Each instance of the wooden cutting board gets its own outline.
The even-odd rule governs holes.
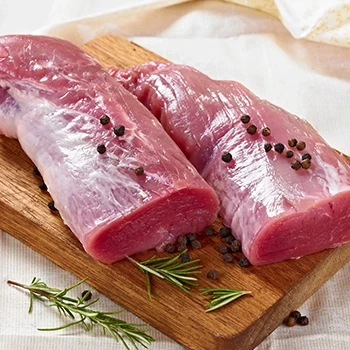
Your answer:
[[[127,261],[106,265],[93,260],[84,252],[80,243],[57,215],[50,213],[47,206],[50,196],[38,189],[39,179],[33,175],[33,164],[21,149],[17,141],[0,137],[0,228],[14,236],[36,251],[44,255],[61,267],[73,273],[80,278],[88,277],[88,283],[108,297],[124,307],[181,344],[193,350],[245,350],[252,349],[280,324],[288,313],[302,304],[340,268],[350,259],[350,244],[292,261],[261,267],[240,268],[237,262],[241,255],[236,255],[236,260],[229,264],[223,264],[221,255],[217,250],[220,241],[218,236],[201,238],[203,249],[191,252],[192,257],[199,258],[204,267],[199,279],[199,285],[190,296],[164,281],[153,279],[153,301],[149,300],[146,292],[144,276],[136,266]],[[84,46],[84,50],[93,56],[105,66],[127,67],[151,60],[165,60],[155,54],[135,44],[114,36],[107,36],[96,39]],[[208,298],[198,293],[198,288],[217,287],[235,288],[252,291],[252,296],[246,296],[220,310],[210,313],[203,312]],[[207,270],[218,269],[220,276],[217,282],[206,279]],[[152,256],[153,252],[136,255],[135,259],[140,260]],[[220,223],[213,225],[218,228]],[[34,276],[28,276],[28,280]]]

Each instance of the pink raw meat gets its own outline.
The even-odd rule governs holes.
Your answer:
[[[134,253],[157,247],[164,247],[165,243],[173,242],[178,235],[190,232],[199,232],[215,220],[218,209],[218,201],[214,192],[200,176],[150,112],[119,84],[96,62],[81,50],[68,42],[54,38],[35,36],[0,36],[0,134],[18,139],[24,150],[38,167],[64,221],[77,236],[89,254],[102,262],[111,263]],[[117,137],[112,129],[117,125],[125,125],[125,134]],[[99,118],[105,114],[110,116],[110,123],[102,125]],[[96,151],[99,144],[105,145],[107,150],[102,155]],[[143,175],[136,175],[135,169],[141,166],[145,169]]]
[[[238,82],[216,81],[190,67],[172,64],[151,62],[144,65],[126,70],[111,69],[110,73],[139,99],[158,118],[165,129],[216,192],[221,202],[220,214],[226,226],[231,227],[236,237],[241,241],[243,251],[252,264],[261,265],[299,257],[350,242],[350,168],[344,159],[329,146],[309,123],[264,100],[260,99]],[[307,153],[311,155],[311,167],[307,169],[292,170],[291,163]],[[273,149],[266,153],[264,143],[285,144],[285,150],[280,154]],[[306,148],[302,150],[288,146],[288,140],[293,138],[306,143]],[[223,152],[230,152],[234,160],[228,163],[221,159]],[[251,136],[246,129],[251,123],[257,127],[257,132]],[[252,118],[249,124],[243,124],[240,117],[247,114]],[[271,136],[263,136],[261,132],[265,126],[271,129]],[[285,157],[287,149],[293,150],[294,154],[292,158]]]

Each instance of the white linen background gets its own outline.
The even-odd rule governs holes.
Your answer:
[[[168,7],[164,6],[186,1],[172,1],[60,0],[0,1],[0,34],[35,32],[60,36],[79,44],[107,32],[127,37],[175,62],[193,65],[215,78],[238,80],[259,95],[310,121],[331,145],[350,155],[350,120],[347,115],[350,110],[350,49],[303,40],[295,40],[290,33],[296,37],[348,46],[350,35],[348,20],[349,3],[341,0],[293,1],[293,7],[287,0],[244,0],[235,2],[262,9],[282,19],[285,27],[274,17],[248,8],[218,1],[193,1]],[[36,302],[32,316],[27,314],[28,297],[16,289],[6,286],[7,278],[28,284],[34,276],[40,277],[50,285],[64,287],[77,281],[76,277],[58,267],[2,231],[0,237],[0,294],[1,298],[0,321],[0,349],[36,350],[53,349],[122,349],[122,345],[114,346],[114,340],[95,334],[85,333],[79,329],[48,333],[39,332],[35,328],[61,324],[62,320],[53,311]],[[299,309],[310,318],[310,326],[289,328],[281,326],[268,337],[257,349],[262,350],[297,349],[307,347],[311,349],[350,349],[350,264],[348,263],[312,297]],[[183,347],[152,328],[150,332],[157,340],[150,349],[179,350]],[[99,308],[110,311],[119,308],[116,304],[93,290],[94,295],[101,298]],[[126,311],[123,317],[128,321],[137,321],[136,317]],[[51,24],[82,19],[61,25]],[[340,15],[334,13],[336,9],[341,9]]]

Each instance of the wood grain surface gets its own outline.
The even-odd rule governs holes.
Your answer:
[[[51,197],[38,189],[39,179],[33,175],[33,164],[21,149],[17,141],[0,137],[0,228],[9,233],[36,251],[44,255],[61,267],[73,273],[80,278],[88,277],[88,283],[99,291],[135,314],[181,344],[193,350],[245,350],[252,349],[280,324],[288,313],[302,304],[340,268],[350,259],[350,244],[299,259],[262,267],[239,268],[238,260],[242,255],[237,254],[233,263],[223,264],[221,254],[216,250],[221,241],[218,236],[201,238],[203,249],[190,252],[194,258],[200,258],[204,267],[199,279],[199,285],[189,296],[165,281],[153,279],[153,301],[149,300],[146,292],[144,276],[136,266],[127,261],[106,265],[95,261],[86,254],[78,240],[64,224],[59,216],[51,213],[46,206]],[[92,55],[104,66],[126,67],[152,60],[163,60],[159,56],[137,45],[113,36],[107,36],[96,39],[84,46],[84,50]],[[252,291],[252,295],[244,297],[216,312],[204,313],[204,307],[208,298],[199,293],[197,288],[222,287],[243,289]],[[220,277],[217,281],[211,281],[206,278],[206,272],[212,269],[218,269]],[[152,256],[154,251],[134,256],[137,261]],[[214,226],[218,229],[220,224],[216,222]]]

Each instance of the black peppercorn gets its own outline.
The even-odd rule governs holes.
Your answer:
[[[231,248],[232,252],[236,253],[237,252],[241,251],[241,245],[240,241],[236,240],[234,240],[231,244]]]
[[[229,245],[236,239],[231,235],[226,237],[225,237],[220,240],[224,243],[230,244]]]
[[[100,119],[100,123],[103,125],[105,125],[109,123],[110,121],[110,117],[107,115],[103,115]]]
[[[201,249],[202,247],[201,242],[197,240],[193,240],[192,242],[191,240],[191,245],[193,249]]]
[[[40,181],[38,185],[39,188],[43,191],[47,191],[48,188],[47,188],[46,184],[42,181]]]
[[[299,141],[296,146],[299,151],[300,149],[300,151],[305,149],[306,145],[307,144],[303,141]]]
[[[229,263],[233,261],[233,255],[231,253],[227,253],[223,255],[223,260],[225,263]]]
[[[296,146],[298,141],[294,138],[289,140],[288,141],[288,145],[291,147],[295,147]]]
[[[55,201],[50,201],[48,204],[49,209],[52,211],[57,211],[59,210],[55,207],[54,202]]]
[[[241,122],[245,124],[249,123],[251,118],[250,117],[249,115],[243,115],[241,118]]]
[[[222,238],[229,236],[231,233],[231,229],[229,227],[223,226],[225,227],[221,227],[219,231],[219,236]]]
[[[310,154],[309,153],[305,153],[307,154],[302,155],[302,160],[307,160],[305,159],[311,160],[312,158]]]
[[[184,263],[189,262],[191,259],[190,255],[188,255],[190,254],[186,252],[186,253],[181,254],[180,259],[181,262]]]
[[[116,126],[115,126],[113,130],[115,135],[118,136],[123,136],[125,132],[125,127],[122,125],[118,125]]]
[[[278,143],[274,145],[274,150],[280,154],[284,151],[285,146],[281,143]]]
[[[247,129],[248,134],[252,135],[256,133],[257,129],[257,127],[253,124],[251,124]]]
[[[266,127],[265,126],[262,130],[262,135],[266,137],[269,136],[270,136],[271,132],[270,128]]]
[[[207,236],[213,236],[215,234],[215,230],[211,227],[207,227],[205,230],[206,237]]]
[[[302,165],[300,161],[296,160],[294,160],[291,164],[291,168],[295,170],[299,170],[300,169]]]
[[[225,151],[222,155],[221,159],[226,163],[227,163],[231,162],[233,158],[231,154],[232,153],[226,152]]]
[[[291,312],[289,316],[294,318],[297,319],[300,317],[301,317],[301,313],[299,311],[295,310]]]
[[[271,151],[272,147],[271,143],[265,143],[264,146],[265,151],[267,152]]]
[[[91,300],[92,296],[92,294],[90,290],[87,290],[83,291],[81,295],[82,295],[82,298],[84,298],[84,301],[88,301]]]
[[[216,270],[210,270],[209,272],[208,270],[207,277],[209,279],[216,280],[218,277],[218,271]]]
[[[292,158],[294,156],[294,152],[290,150],[289,150],[285,152],[286,157],[288,158]]]
[[[104,154],[106,151],[106,146],[103,144],[101,144],[97,146],[97,152],[100,154]]]
[[[166,252],[171,254],[175,252],[176,250],[175,246],[172,244],[167,244],[165,248],[165,250]]]
[[[186,237],[189,242],[196,240],[197,236],[196,238],[196,234],[192,233],[188,233],[187,235],[186,233]]]
[[[181,245],[186,245],[187,243],[187,237],[184,235],[182,235],[177,238],[177,243]]]
[[[308,317],[304,316],[302,316],[297,319],[297,323],[300,325],[305,326],[309,324],[309,320]]]
[[[243,259],[242,257],[239,261],[240,268],[241,267],[245,267],[249,266],[250,263],[249,262],[247,258],[245,256]]]
[[[218,249],[221,254],[225,254],[229,252],[230,251],[229,247],[225,244],[221,244],[223,245],[220,245]]]
[[[185,244],[178,244],[177,246],[177,250],[178,252],[182,252],[183,251],[187,249],[185,248],[187,248]]]
[[[144,168],[141,166],[140,166],[136,168],[135,169],[134,171],[137,176],[140,176],[144,174]]]
[[[33,174],[36,176],[41,176],[41,174],[37,167],[35,165],[33,169]]]
[[[306,160],[302,160],[301,165],[303,169],[309,169],[311,165],[311,161],[308,159],[304,159]]]

